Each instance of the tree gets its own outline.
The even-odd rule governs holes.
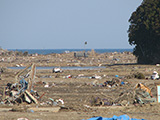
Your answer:
[[[129,40],[128,40],[130,45],[134,45],[135,46],[133,52],[133,54],[137,56],[138,60],[138,63],[143,64],[153,64],[160,63],[160,0],[143,0],[143,1],[139,7],[137,8],[135,12],[133,12],[129,20],[130,24],[128,32]]]

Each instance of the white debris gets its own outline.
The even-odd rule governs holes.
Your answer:
[[[152,80],[159,79],[159,75],[158,75],[157,71],[153,71],[153,75],[152,73],[151,78]]]
[[[59,68],[53,68],[53,73],[58,73],[63,71]]]

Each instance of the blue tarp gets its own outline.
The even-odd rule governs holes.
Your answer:
[[[141,119],[131,118],[127,115],[115,116],[115,115],[111,118],[106,118],[98,117],[94,117],[86,120],[144,120],[146,119]]]

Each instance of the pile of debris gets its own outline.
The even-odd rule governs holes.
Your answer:
[[[151,91],[151,89],[150,89],[141,83],[139,83],[136,85],[134,90],[130,90],[123,92],[120,93],[117,99],[110,99],[112,98],[108,96],[108,97],[103,98],[97,97],[93,97],[93,95],[90,101],[92,107],[93,106],[99,106],[103,105],[112,106],[116,105],[117,106],[127,106],[131,104],[134,105],[141,104],[139,105],[149,103],[156,102],[156,98],[153,98]]]
[[[36,65],[32,64],[28,66],[23,70],[17,73],[15,79],[16,77],[16,82],[14,84],[8,83],[6,87],[4,88],[2,97],[1,102],[1,103],[8,104],[19,104],[25,102],[29,103],[29,104],[33,102],[33,103],[38,104],[38,102],[39,96],[37,92],[32,89],[34,81],[36,70],[35,66]],[[32,68],[28,70],[29,67],[30,67]]]
[[[151,89],[141,83],[138,83],[135,88],[136,88],[135,93],[136,93],[135,98],[136,96],[136,102],[140,104],[151,103],[152,102],[156,102],[156,98],[154,98],[151,92]]]
[[[24,103],[30,104],[32,103],[37,104],[41,106],[60,106],[64,107],[64,101],[61,99],[57,99],[55,100],[51,98],[49,98],[49,101],[43,102],[39,102],[41,99],[46,93],[46,92],[40,96],[37,92],[33,90],[33,85],[35,81],[34,82],[36,72],[36,68],[34,64],[31,64],[24,69],[18,72],[15,77],[16,81],[16,82],[12,84],[13,83],[7,83],[7,84],[3,91],[1,98],[1,104],[18,105]],[[49,87],[49,84],[44,82],[40,82],[39,84],[41,84],[46,85],[43,87]],[[46,111],[47,108],[39,108],[39,110]],[[52,84],[53,87],[56,84]],[[35,110],[36,112],[35,108],[31,108]],[[52,110],[50,111],[54,111],[56,110]],[[59,111],[59,108],[58,109]]]

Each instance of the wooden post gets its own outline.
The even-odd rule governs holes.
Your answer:
[[[31,69],[28,83],[28,90],[31,91],[33,84],[33,82],[35,78],[36,70],[35,64],[34,63],[31,67]]]

